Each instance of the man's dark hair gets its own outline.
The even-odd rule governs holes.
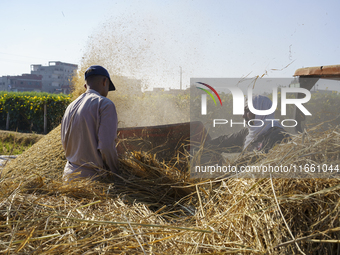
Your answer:
[[[86,83],[89,84],[97,83],[99,81],[105,78],[107,78],[107,77],[100,75],[90,75],[92,76],[88,76],[86,80]]]

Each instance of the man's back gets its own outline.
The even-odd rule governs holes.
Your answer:
[[[117,115],[115,107],[112,101],[102,96],[94,90],[88,90],[69,105],[65,112],[62,122],[61,133],[62,142],[68,162],[65,167],[64,176],[77,172],[82,172],[76,177],[89,177],[98,174],[99,169],[105,169],[113,171],[118,170],[118,158],[115,146],[115,141],[117,134]]]

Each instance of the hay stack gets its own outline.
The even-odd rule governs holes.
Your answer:
[[[66,163],[64,153],[61,142],[60,129],[60,125],[50,132],[22,154],[18,156],[16,160],[8,162],[4,171],[8,173],[7,175],[11,174],[13,178],[17,178],[21,176],[25,178],[36,175],[35,176],[39,175],[47,180],[60,180],[63,173],[63,169]]]
[[[0,219],[0,251],[11,253],[16,252],[38,254],[116,254],[148,253],[153,254],[228,254],[232,253],[253,254],[273,253],[282,254],[302,253],[336,254],[340,251],[339,195],[340,183],[338,179],[231,179],[202,181],[198,183],[188,179],[188,174],[179,169],[177,161],[167,164],[159,162],[151,155],[135,152],[128,157],[120,160],[123,171],[121,175],[115,177],[115,183],[89,183],[84,181],[67,185],[62,185],[61,176],[65,162],[60,142],[60,129],[57,128],[5,168],[1,178]],[[284,160],[312,160],[316,162],[337,162],[340,153],[337,146],[340,136],[340,130],[331,130],[327,132],[294,137],[296,151],[286,156]],[[266,158],[257,158],[255,162],[259,164],[270,159],[273,164],[279,164],[294,144],[289,143],[275,148]],[[255,159],[245,156],[237,162],[245,162]]]

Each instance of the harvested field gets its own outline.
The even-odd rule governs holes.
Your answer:
[[[17,132],[0,130],[0,154],[11,155],[16,154],[20,154],[42,138],[44,136],[39,134],[25,133],[21,133]]]
[[[120,159],[121,173],[113,178],[114,183],[105,183],[82,181],[64,185],[61,178],[65,161],[60,139],[60,127],[58,127],[13,161],[8,163],[1,176],[0,211],[0,249],[2,253],[43,254],[219,254],[340,254],[339,194],[340,186],[339,179],[246,178],[214,180],[190,180],[188,170],[188,157],[178,157],[167,163],[157,161],[153,155],[141,152],[133,152],[124,159]],[[299,135],[287,144],[277,146],[265,157],[245,155],[237,161],[241,164],[267,162],[270,158],[271,164],[280,164],[282,160],[300,163],[309,162],[339,164],[340,129],[331,129],[326,132],[311,131],[303,135]]]

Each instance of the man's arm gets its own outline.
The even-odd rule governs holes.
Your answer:
[[[115,105],[111,102],[106,101],[103,105],[100,110],[98,136],[98,149],[101,153],[104,164],[113,172],[117,172],[119,168],[118,161],[118,156],[116,148],[116,144],[115,140],[117,136],[117,132],[118,120]]]

